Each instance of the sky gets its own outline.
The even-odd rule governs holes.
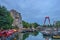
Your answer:
[[[50,22],[52,25],[53,21],[55,21],[60,20],[60,0],[0,0],[0,5],[6,6],[5,7],[9,10],[14,9],[20,13],[21,13],[22,17],[22,20],[24,20],[30,23],[37,22],[39,24],[43,24],[44,22],[45,17],[48,16],[50,17]],[[48,19],[47,22],[48,24]]]

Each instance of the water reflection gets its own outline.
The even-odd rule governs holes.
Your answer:
[[[23,38],[23,40],[24,40],[29,37],[32,36],[30,37],[35,36],[39,35],[38,34],[37,30],[36,32],[32,32],[24,33]],[[31,39],[30,38],[30,40],[31,40]]]
[[[29,37],[24,40],[44,40],[43,35],[41,33],[37,33],[39,34],[35,36],[36,35],[32,36],[30,33]]]
[[[47,36],[43,36],[43,34],[39,32],[35,31],[37,32],[32,32],[22,33],[18,33],[15,38],[17,39],[15,40],[46,40],[48,38],[50,40],[60,40],[60,39],[52,39],[52,38],[48,36],[47,38]]]

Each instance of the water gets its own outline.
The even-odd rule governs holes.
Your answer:
[[[40,32],[36,34],[32,33],[34,34],[29,34],[29,36],[24,40],[45,40],[45,38],[42,34],[42,32],[41,34]],[[48,39],[51,40],[51,38]]]
[[[47,37],[49,40],[60,40],[60,39],[52,39],[51,37],[47,36],[43,36],[43,34],[39,32],[35,31],[37,32],[31,32],[23,33],[19,33],[16,35],[15,35],[14,39],[13,37],[9,39],[12,40],[46,40]],[[9,40],[8,38],[7,40]]]
[[[24,40],[46,40],[42,37],[44,36],[40,33],[39,34],[35,36],[30,34],[29,37],[28,37]]]

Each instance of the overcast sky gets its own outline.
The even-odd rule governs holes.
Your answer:
[[[60,0],[0,0],[0,5],[4,5],[8,10],[14,9],[21,13],[22,17],[22,19],[28,22],[36,22],[40,24],[43,24],[44,18],[45,16],[49,16],[50,18],[51,23],[53,23],[53,21],[60,20]]]

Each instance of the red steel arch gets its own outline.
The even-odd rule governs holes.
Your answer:
[[[49,16],[46,16],[44,21],[44,25],[45,25],[47,18],[50,25],[50,20]]]

